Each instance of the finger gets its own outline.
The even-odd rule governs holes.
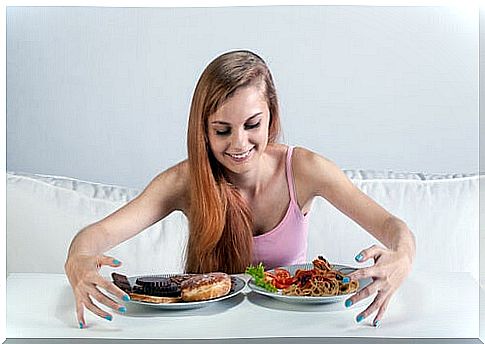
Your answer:
[[[348,307],[372,295],[378,291],[379,289],[379,281],[375,281],[370,284],[366,287],[362,289],[351,297],[345,301],[345,306]]]
[[[365,268],[358,269],[355,271],[346,275],[349,277],[353,280],[358,280],[360,279],[373,277],[378,278],[383,277],[383,274],[379,267],[375,265]]]
[[[111,293],[113,295],[124,301],[130,301],[130,298],[128,294],[115,285],[115,284],[108,281],[102,277],[98,275],[95,281],[95,284],[100,287]]]
[[[378,310],[381,306],[386,298],[384,292],[380,291],[379,291],[371,304],[362,312],[356,317],[356,322],[360,322]]]
[[[83,302],[84,306],[88,309],[93,313],[104,319],[108,320],[112,320],[112,315],[107,312],[106,312],[93,303],[89,295],[86,295]]]
[[[124,308],[124,306],[120,304],[119,304],[107,296],[103,293],[97,288],[93,285],[90,289],[89,287],[90,295],[93,297],[100,303],[105,305],[115,310],[119,310]],[[110,320],[112,319],[108,319],[106,320]]]
[[[97,257],[97,266],[98,268],[102,266],[102,265],[106,265],[114,267],[118,267],[121,266],[122,262],[117,259],[109,256],[102,255]]]
[[[386,298],[385,298],[379,309],[377,314],[375,318],[374,317],[373,325],[376,327],[380,326],[381,322],[381,320],[383,317],[387,309],[389,303],[391,299],[391,295],[390,295]]]
[[[379,257],[383,250],[383,248],[377,245],[372,245],[372,246],[368,248],[361,251],[355,258],[356,261],[361,263],[366,261],[371,258],[377,259]]]
[[[86,323],[84,317],[84,307],[81,301],[77,298],[76,299],[76,314],[79,326],[81,329],[86,327]]]

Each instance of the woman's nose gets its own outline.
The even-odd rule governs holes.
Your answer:
[[[244,129],[240,130],[242,129],[238,130],[236,130],[232,136],[232,144],[233,148],[244,148],[246,147],[247,135],[246,131]]]

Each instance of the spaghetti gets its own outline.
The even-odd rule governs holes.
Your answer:
[[[343,283],[344,275],[340,272],[333,269],[327,260],[320,256],[317,259],[313,260],[313,269],[306,270],[300,269],[296,271],[291,284],[282,290],[283,295],[298,296],[332,296],[346,294],[354,292],[358,289],[359,286],[358,281],[351,281],[348,283]]]

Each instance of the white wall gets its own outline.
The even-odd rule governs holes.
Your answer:
[[[61,175],[140,188],[156,174],[186,156],[186,122],[193,89],[202,70],[214,57],[228,50],[244,48],[253,50],[265,58],[273,72],[281,102],[285,143],[306,146],[334,160],[343,168],[442,173],[472,173],[478,171],[479,138],[478,127],[478,14],[444,7],[281,6],[277,7],[173,8],[9,7],[7,13],[7,170]]]
[[[481,104],[480,109],[480,171],[481,173],[485,171],[485,140],[484,136],[485,132],[485,9],[482,5],[480,9],[479,22],[480,20],[480,46],[479,50],[480,58],[480,75],[479,100]],[[480,267],[480,284],[485,290],[485,182],[483,178],[480,178],[479,189],[479,208],[480,248],[479,269]],[[485,298],[480,298],[480,308],[485,310]],[[480,338],[485,338],[485,328],[480,328]]]

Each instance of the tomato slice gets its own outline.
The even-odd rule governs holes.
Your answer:
[[[290,272],[282,268],[277,268],[275,269],[274,270],[274,275],[275,275],[277,279],[287,278],[291,277]]]
[[[287,288],[297,281],[297,279],[291,276],[290,272],[285,269],[281,268],[276,268],[271,272],[265,272],[265,280],[269,280],[271,284],[273,284],[276,288],[281,289],[285,289]]]
[[[290,285],[291,287],[291,283],[289,284],[282,283],[280,280],[276,279],[272,281],[274,282],[273,283],[276,288],[281,289],[285,289],[289,287]]]
[[[297,279],[293,277],[288,277],[290,278],[286,278],[282,280],[280,280],[282,283],[289,286],[293,284],[297,281]]]
[[[289,287],[297,281],[295,278],[291,277],[286,277],[288,278],[275,278],[272,282],[272,283],[276,288],[281,289],[285,289]]]

